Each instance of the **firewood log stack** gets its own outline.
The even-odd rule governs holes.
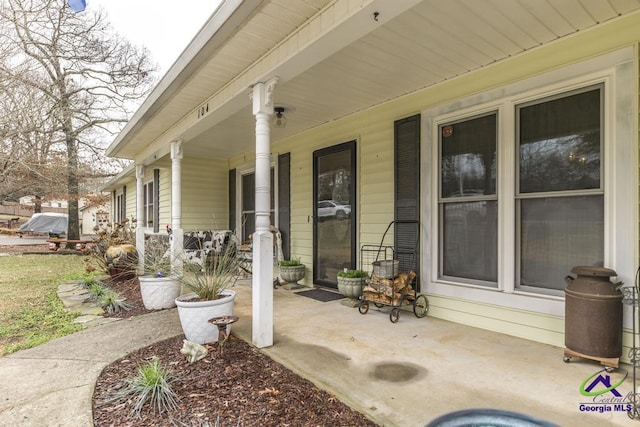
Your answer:
[[[363,299],[384,304],[393,305],[399,305],[403,302],[407,304],[415,298],[416,293],[412,286],[417,274],[413,271],[408,272],[401,272],[393,279],[389,279],[378,276],[374,274],[371,278],[367,280],[366,285],[363,289]]]

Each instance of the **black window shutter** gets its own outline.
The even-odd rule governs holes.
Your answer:
[[[153,232],[158,234],[159,230],[159,181],[160,169],[154,169],[153,182]]]
[[[124,185],[123,188],[122,199],[121,208],[121,212],[120,216],[122,219],[123,221],[126,217],[126,185]]]
[[[420,246],[420,163],[420,114],[394,122],[394,145],[395,153],[394,169],[395,181],[394,244],[396,252],[396,257],[400,262],[400,271],[414,271],[419,274]],[[416,286],[419,286],[419,281],[416,281]]]
[[[281,234],[283,255],[285,259],[289,259],[290,245],[290,153],[285,153],[278,156],[278,227]]]
[[[113,190],[112,195],[112,205],[113,209],[112,210],[113,214],[113,218],[112,221],[115,225],[118,219],[117,215],[118,217],[117,208],[118,210],[117,199],[116,190]]]
[[[235,232],[237,228],[236,221],[236,169],[231,169],[233,170],[229,170],[229,181],[228,202],[229,208],[228,210],[229,214],[228,221],[228,225],[229,229]]]

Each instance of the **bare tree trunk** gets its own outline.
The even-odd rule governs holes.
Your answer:
[[[78,173],[78,151],[77,144],[74,138],[70,136],[67,136],[67,163],[68,185],[68,223],[67,238],[70,240],[77,240],[80,238],[79,227],[79,211],[78,202],[79,196]]]

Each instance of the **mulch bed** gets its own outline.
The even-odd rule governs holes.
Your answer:
[[[180,352],[183,336],[175,337],[134,353],[105,368],[98,381],[94,395],[94,422],[96,426],[294,426],[373,426],[377,425],[361,414],[351,409],[336,398],[285,368],[245,342],[232,336],[224,343],[222,356],[213,345],[204,360],[189,364]],[[137,419],[130,413],[133,406],[132,399],[107,403],[117,389],[122,386],[124,378],[133,376],[138,365],[157,356],[163,365],[170,367],[175,379],[171,386],[178,397],[178,409],[169,413],[159,414],[147,406],[143,410],[141,419]]]
[[[200,361],[190,364],[181,352],[184,336],[180,335],[135,352],[107,366],[100,375],[95,388],[93,404],[94,423],[96,427],[109,426],[221,426],[377,426],[372,421],[313,384],[277,363],[244,341],[231,335],[224,345],[222,355],[216,345],[208,346],[209,354]],[[170,368],[174,379],[172,387],[177,396],[178,408],[170,413],[156,413],[147,403],[142,412],[142,419],[137,419],[132,413],[133,399],[110,401],[116,391],[124,385],[123,379],[134,377],[139,367],[154,357],[158,357],[162,365]],[[137,278],[128,281],[110,282],[110,286],[121,294],[131,306],[130,310],[113,315],[124,318],[149,313],[142,305]]]

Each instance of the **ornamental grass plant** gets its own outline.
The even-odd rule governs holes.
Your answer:
[[[138,367],[135,377],[124,379],[125,386],[114,394],[114,400],[125,400],[133,397],[134,404],[131,412],[136,418],[141,419],[141,415],[143,408],[148,401],[151,406],[152,410],[161,414],[165,412],[169,412],[177,408],[176,395],[170,386],[173,380],[173,376],[169,368],[163,366],[157,357],[153,357],[150,361]]]
[[[229,287],[234,282],[240,267],[240,262],[235,244],[231,242],[225,245],[219,253],[212,252],[204,259],[203,266],[190,264],[185,264],[183,275],[179,279],[182,285],[190,291],[196,294],[201,301],[215,300],[221,297],[221,293]]]

